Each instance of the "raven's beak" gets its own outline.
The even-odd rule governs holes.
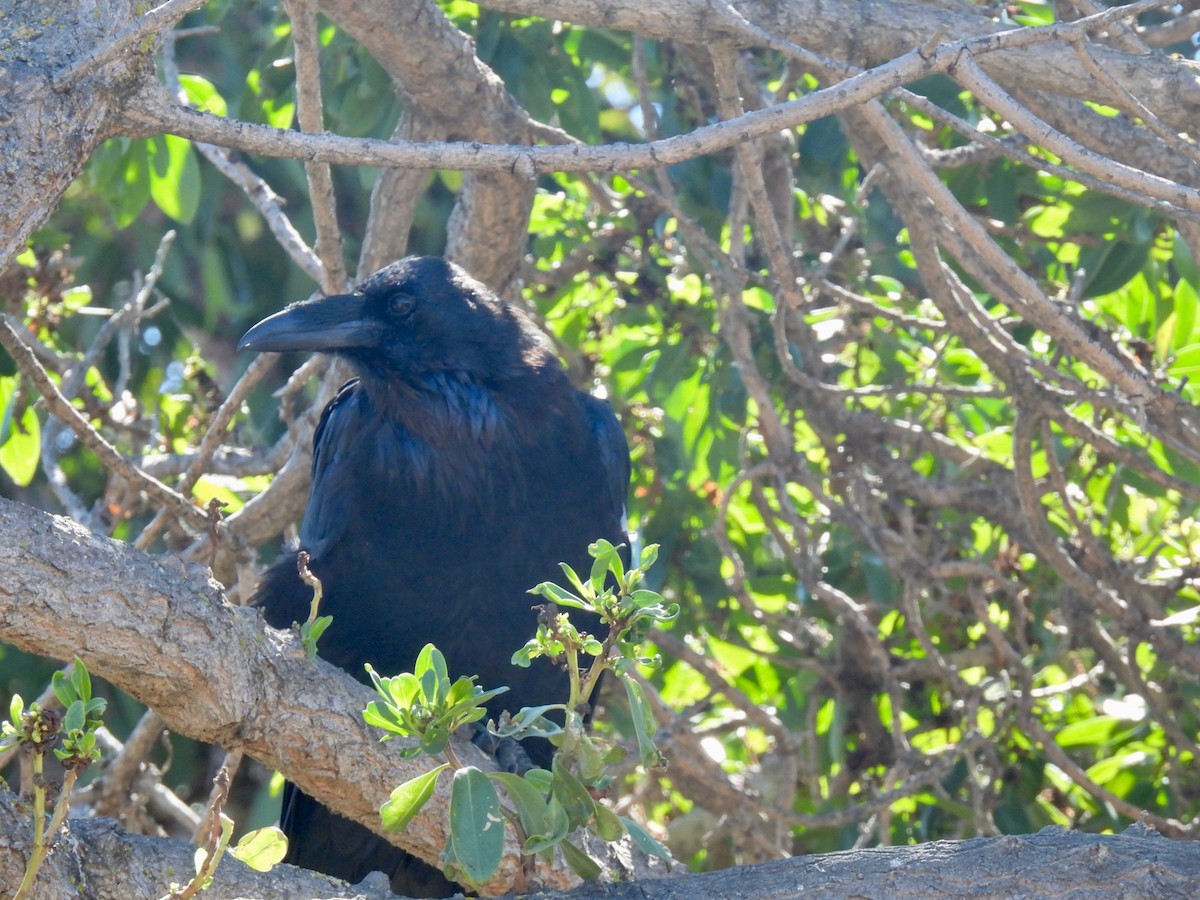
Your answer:
[[[382,323],[366,315],[364,298],[358,294],[328,296],[296,303],[261,321],[244,334],[238,344],[238,350],[271,351],[316,351],[327,352],[377,346],[382,335]]]

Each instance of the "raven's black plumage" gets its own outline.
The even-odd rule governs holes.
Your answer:
[[[587,544],[600,537],[623,542],[622,510],[629,478],[628,450],[620,427],[607,405],[572,388],[550,345],[532,321],[453,265],[436,258],[406,258],[373,274],[351,294],[297,303],[255,325],[238,346],[263,351],[307,350],[332,352],[349,360],[358,377],[344,385],[324,412],[315,436],[312,486],[299,540],[324,588],[322,611],[334,620],[319,642],[319,654],[363,681],[367,661],[385,675],[411,669],[421,647],[432,640],[444,653],[452,674],[476,674],[484,688],[507,684],[511,690],[489,704],[492,712],[566,700],[564,673],[542,659],[526,670],[509,666],[510,656],[537,628],[529,587],[560,577],[559,561],[588,570]],[[288,861],[356,882],[376,868],[393,875],[396,887],[420,889],[405,873],[413,861],[360,826],[334,815],[289,785],[280,822],[290,841]],[[255,597],[270,625],[283,628],[306,617],[312,593],[296,574],[294,554],[289,554],[266,572]],[[532,760],[546,766],[552,747],[525,742]]]

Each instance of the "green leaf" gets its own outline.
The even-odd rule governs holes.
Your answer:
[[[74,732],[83,730],[85,722],[84,706],[83,702],[79,700],[74,700],[67,708],[62,720],[62,728],[63,732],[69,735]]]
[[[648,609],[664,603],[664,598],[657,592],[646,589],[638,589],[631,592],[629,595],[630,600],[635,607],[639,609]]]
[[[10,701],[9,716],[13,726],[19,728],[21,723],[21,719],[24,709],[24,702],[20,694],[14,694]]]
[[[597,801],[594,805],[595,815],[595,831],[604,840],[610,842],[618,840],[627,832],[620,818],[612,810]]]
[[[113,219],[118,228],[124,229],[134,221],[149,199],[148,141],[123,138],[115,138],[107,141],[94,153],[88,165],[89,180],[109,205]]]
[[[380,808],[380,815],[384,828],[390,831],[402,831],[410,822],[432,796],[441,773],[449,768],[449,764],[442,764],[436,768],[404,783],[393,790],[389,798]]]
[[[494,732],[500,736],[521,739],[532,736],[543,737],[550,737],[562,732],[562,726],[544,717],[545,713],[552,710],[565,710],[564,704],[551,704],[541,706],[522,708],[516,715],[511,717],[507,725],[497,727]]]
[[[604,591],[608,573],[612,573],[616,583],[622,591],[626,589],[626,577],[620,550],[623,545],[616,546],[603,538],[589,545],[589,553],[595,557],[590,577],[591,586],[596,593],[600,594]]]
[[[63,707],[68,707],[79,698],[74,683],[61,671],[56,671],[53,675],[51,681],[53,692]]]
[[[594,557],[589,578],[591,588],[597,594],[602,594],[610,567],[610,562],[616,555],[610,542],[603,540],[596,542],[589,546],[589,551]]]
[[[515,667],[528,668],[531,664],[534,654],[537,650],[537,644],[536,640],[532,640],[523,647],[517,650],[510,659],[510,663]]]
[[[412,673],[405,672],[386,680],[385,698],[389,698],[397,708],[411,711],[421,694],[421,685],[419,679]]]
[[[1069,724],[1058,731],[1055,737],[1056,743],[1063,748],[1079,746],[1100,746],[1106,744],[1117,730],[1128,724],[1114,715],[1100,715]]]
[[[1173,300],[1173,314],[1175,318],[1170,349],[1176,350],[1193,342],[1200,336],[1196,333],[1197,325],[1197,308],[1200,304],[1200,298],[1190,282],[1182,278],[1175,285]]]
[[[450,736],[449,730],[443,723],[435,723],[426,727],[421,736],[420,749],[430,755],[438,755],[444,751],[449,742]]]
[[[73,660],[73,671],[71,677],[71,682],[79,699],[86,702],[92,698],[92,686],[89,672],[81,659],[76,655]]]
[[[641,850],[649,855],[656,856],[670,864],[673,860],[668,850],[638,823],[627,817],[620,817],[628,833],[633,841]]]
[[[485,704],[495,697],[507,692],[509,688],[505,686],[485,691],[481,691],[465,677],[459,681],[468,680],[468,686],[472,692],[469,696],[452,704],[446,712],[446,718],[452,721],[455,727],[479,720],[486,714]],[[452,688],[450,701],[454,700],[455,692]]]
[[[553,847],[560,843],[570,831],[570,819],[563,805],[555,797],[550,797],[547,803],[548,813],[545,830],[541,832],[530,834],[523,848],[524,852],[531,855]]]
[[[384,698],[391,696],[387,686],[387,680],[382,677],[379,674],[370,663],[364,663],[364,669],[367,673],[373,687]]]
[[[450,691],[450,685],[447,666],[443,654],[432,644],[426,644],[418,656],[413,672],[421,684],[421,693],[427,706],[433,708],[441,705]]]
[[[1193,379],[1200,370],[1200,343],[1194,343],[1178,349],[1168,371],[1174,377],[1179,378],[1186,376]]]
[[[1122,240],[1103,242],[1098,248],[1088,248],[1081,254],[1080,261],[1088,274],[1083,293],[1083,297],[1098,297],[1117,291],[1128,284],[1145,264],[1151,245],[1147,242],[1132,243]],[[1123,322],[1136,334],[1141,332],[1136,326],[1142,322],[1143,304],[1130,302]]]
[[[3,404],[3,415],[0,419],[0,466],[17,485],[24,487],[31,483],[38,467],[41,451],[41,438],[40,423],[32,403],[27,403],[19,415],[15,414],[20,392],[17,390],[19,375],[0,377],[0,400]]]
[[[444,656],[433,643],[427,643],[422,649],[419,654],[414,667],[414,673],[419,679],[424,677],[425,673],[431,671],[438,680],[448,679],[448,670]]]
[[[190,105],[195,109],[211,113],[218,116],[225,117],[228,113],[227,104],[214,85],[207,79],[197,75],[181,74],[179,80],[188,98]]]
[[[551,582],[542,582],[528,592],[542,596],[554,603],[563,606],[590,611],[594,608],[591,605],[565,589]]]
[[[567,577],[569,582],[581,596],[588,596],[588,590],[576,572],[571,566],[564,562],[560,562],[559,564],[564,573]]]
[[[488,774],[492,780],[499,783],[505,791],[526,836],[544,833],[547,829],[550,819],[550,809],[544,794],[524,777],[511,773],[497,772]],[[537,851],[524,850],[530,853]]]
[[[649,544],[644,547],[641,554],[641,558],[637,565],[637,569],[643,573],[650,569],[657,560],[660,544]]]
[[[264,117],[268,124],[274,127],[286,130],[291,128],[295,115],[295,104],[281,99],[270,99],[263,101],[261,109]]]
[[[412,732],[388,704],[371,701],[363,712],[364,721],[368,724],[382,729],[388,732],[404,736],[412,735]],[[390,735],[386,735],[381,740],[389,739]]]
[[[319,616],[314,620],[300,625],[300,635],[302,644],[309,659],[315,658],[317,654],[317,642],[323,633],[333,621],[333,617],[329,615]]]
[[[566,861],[571,869],[581,878],[585,880],[593,880],[601,874],[601,867],[585,853],[569,841],[563,840],[560,845]]]
[[[584,734],[577,745],[578,761],[578,767],[581,779],[586,783],[594,785],[603,777],[606,769],[606,759],[605,744],[598,738],[592,735]],[[596,804],[596,808],[600,809],[600,804]]]
[[[476,686],[472,677],[468,676],[461,676],[451,684],[450,690],[447,696],[447,702],[453,706],[466,701],[469,702],[474,696],[476,692]]]
[[[191,143],[185,139],[172,135],[163,135],[150,140],[150,173],[149,184],[150,196],[163,213],[178,222],[188,224],[192,221],[199,206],[200,194],[200,170]]]
[[[551,786],[551,793],[562,805],[568,816],[571,828],[579,827],[587,824],[592,819],[596,804],[584,784],[562,764],[558,755],[552,759],[552,770],[553,778]]]
[[[498,795],[487,775],[473,767],[464,767],[455,773],[452,785],[450,816],[450,841],[455,859],[471,882],[481,883],[489,879],[498,868],[503,853],[505,832]]]
[[[229,851],[231,855],[257,871],[264,872],[270,871],[275,865],[282,861],[287,851],[288,844],[287,839],[281,829],[275,826],[269,826],[245,833],[235,847]]]
[[[648,768],[658,768],[665,765],[665,760],[653,741],[656,725],[647,699],[641,687],[634,679],[626,677],[621,679],[624,686],[630,703],[631,713],[637,739],[641,763]]]

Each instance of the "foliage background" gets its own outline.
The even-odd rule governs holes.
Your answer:
[[[1169,835],[1192,836],[1198,822],[1196,592],[1200,458],[1193,379],[1200,368],[1196,207],[1125,188],[1104,166],[1122,161],[1195,191],[1197,156],[1189,137],[1156,136],[1153,114],[1101,79],[1057,126],[1101,154],[1098,173],[1072,168],[1007,115],[980,104],[961,70],[921,78],[875,102],[652,171],[539,174],[530,202],[525,255],[488,280],[541,317],[578,383],[609,399],[625,426],[635,459],[629,518],[639,540],[663,546],[655,586],[685,611],[659,643],[665,664],[644,674],[657,700],[670,768],[629,776],[617,803],[661,827],[679,856],[698,869],[852,847],[1037,830],[1049,823],[1109,832],[1142,817]],[[94,347],[70,392],[94,426],[147,472],[173,481],[251,360],[234,352],[238,336],[255,321],[316,288],[247,197],[195,143],[173,136],[110,138],[4,280],[5,313],[44,348],[42,365],[61,376]],[[782,104],[838,79],[810,59],[777,47],[736,51],[515,14],[454,0],[440,7],[531,118],[594,146],[686,133],[749,108]],[[199,553],[190,529],[159,512],[46,414],[12,362],[0,356],[0,484],[4,494],[159,551]],[[184,19],[159,64],[168,85],[177,70],[190,105],[245,121],[293,127],[297,95],[292,20],[281,6],[216,1]],[[252,389],[190,493],[239,514],[306,437],[303,424],[339,375],[288,381],[302,359],[287,357]],[[419,98],[341,27],[318,17],[324,129],[340,135],[389,139]],[[407,250],[453,253],[454,218],[469,174],[444,169],[422,175]],[[367,242],[378,169],[345,166],[332,169],[341,260],[352,272]],[[203,801],[220,752],[171,735],[148,758],[188,802]],[[307,167],[297,160],[245,157],[306,240],[316,231]],[[217,557],[216,573],[237,596],[273,555],[299,512],[294,503],[253,546]],[[988,28],[1048,25],[1092,8],[1029,2],[970,8]],[[268,773],[247,762],[240,775],[238,823],[249,828],[272,819]],[[56,665],[5,648],[0,691],[37,695]],[[114,692],[107,721],[120,739],[143,717],[137,703]],[[184,826],[131,807],[121,811],[130,828],[181,833]],[[1050,118],[1056,100],[1010,85],[1011,100]],[[1188,32],[1175,31],[1153,54],[1192,53]],[[914,173],[914,157],[950,191],[939,200]],[[909,156],[881,136],[880,115],[902,132]],[[1143,15],[1148,34],[1192,8]],[[608,727],[622,734],[620,698],[612,698]],[[135,306],[106,334],[109,311]],[[1132,40],[1113,27],[1100,43]],[[1119,136],[1098,143],[1101,124]]]

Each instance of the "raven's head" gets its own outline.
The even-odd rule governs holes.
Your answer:
[[[485,383],[557,364],[545,337],[524,314],[506,304],[458,266],[436,257],[408,257],[382,268],[363,281],[352,293],[300,301],[254,325],[241,339],[237,348],[261,351],[319,351],[345,356],[363,376],[419,381],[441,374],[464,376]]]

